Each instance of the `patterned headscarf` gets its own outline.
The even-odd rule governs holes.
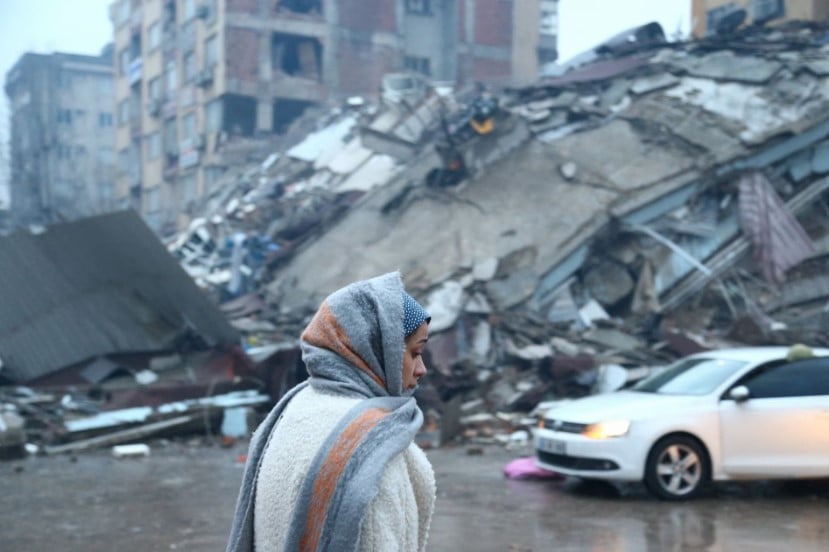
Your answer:
[[[424,321],[429,322],[431,318],[427,311],[410,295],[404,291],[403,293],[404,317],[404,334],[407,339]]]

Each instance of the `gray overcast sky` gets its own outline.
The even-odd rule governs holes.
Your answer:
[[[112,0],[0,0],[0,72],[3,82],[8,71],[22,54],[29,51],[48,53],[57,51],[95,55],[111,40],[112,30],[108,15],[108,8]],[[560,0],[559,37],[560,56],[563,61],[587,49],[606,38],[631,27],[653,21],[659,21],[669,36],[678,31],[688,34],[690,26],[690,0]],[[5,92],[0,103],[0,143],[6,143],[8,135],[8,115]],[[7,166],[0,168],[0,204],[3,204]]]

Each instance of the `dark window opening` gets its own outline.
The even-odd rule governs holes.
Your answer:
[[[163,19],[163,25],[165,29],[175,28],[176,22],[176,1],[166,2],[164,6]]]
[[[245,96],[230,94],[226,94],[222,99],[223,104],[222,123],[222,130],[232,135],[251,136],[254,134],[256,126],[257,102],[255,98]]]
[[[286,34],[274,33],[272,38],[271,57],[273,69],[288,75],[319,80],[322,72],[322,45],[318,39]]]
[[[706,33],[708,36],[717,35],[726,35],[733,32],[743,24],[747,15],[746,10],[738,5],[734,1],[730,3],[715,7],[707,11],[706,16]]]
[[[427,76],[432,76],[430,61],[429,58],[416,57],[412,56],[406,56],[404,59],[404,69]]]
[[[405,0],[405,8],[406,12],[410,14],[423,15],[432,15],[431,4],[431,0]]]
[[[281,99],[277,100],[273,103],[273,132],[278,133],[284,133],[295,120],[300,117],[305,110],[314,104],[310,102],[298,100]]]
[[[322,7],[322,2],[319,0],[275,0],[275,12],[288,11],[303,14],[321,14],[323,10]]]
[[[783,17],[785,14],[785,2],[782,0],[752,0],[751,5],[752,18],[755,23],[764,23],[771,20]]]
[[[141,33],[136,33],[132,35],[130,42],[130,59],[131,61],[141,57]]]

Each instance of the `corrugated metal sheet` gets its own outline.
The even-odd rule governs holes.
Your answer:
[[[198,288],[140,218],[131,210],[50,227],[44,234],[19,233],[0,239],[0,376],[13,381],[27,381],[89,358],[120,352],[147,352],[167,349],[188,330],[200,336],[210,345],[236,342],[239,336],[218,310]]]

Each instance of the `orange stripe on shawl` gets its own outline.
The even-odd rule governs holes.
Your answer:
[[[373,408],[365,411],[347,426],[336,441],[321,468],[315,481],[304,531],[300,543],[300,552],[316,552],[330,502],[337,487],[338,482],[348,461],[367,433],[379,423],[390,411],[378,408]]]
[[[386,384],[353,349],[347,335],[332,312],[329,305],[324,302],[302,334],[301,339],[312,345],[335,352],[356,366],[370,377],[384,389],[388,389]]]

